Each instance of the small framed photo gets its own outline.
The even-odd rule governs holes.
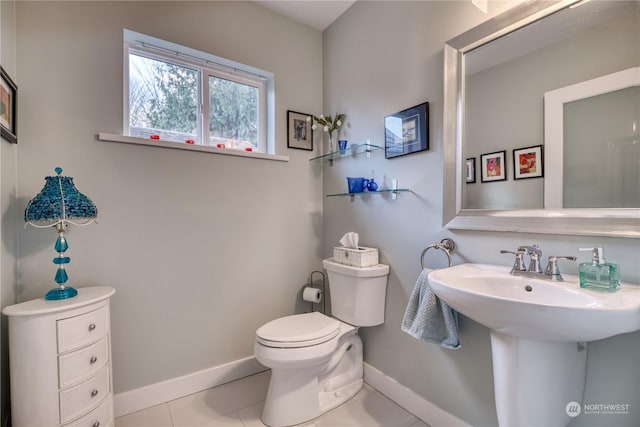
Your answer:
[[[481,155],[481,182],[490,182],[506,180],[506,164],[505,160],[506,156],[506,151],[501,151]]]
[[[537,146],[527,147],[513,150],[514,180],[543,177],[543,148],[542,144]]]
[[[475,157],[473,158],[467,158],[466,161],[466,183],[475,183],[476,181],[476,161]]]
[[[17,86],[2,67],[0,65],[0,135],[8,141],[12,143],[17,143]]]
[[[425,102],[416,106],[385,117],[384,123],[385,131],[385,158],[391,158],[429,149],[429,103]]]
[[[313,151],[313,132],[312,128],[313,122],[313,116],[308,114],[301,113],[289,110],[287,113],[287,124],[288,132],[287,147],[290,148]]]

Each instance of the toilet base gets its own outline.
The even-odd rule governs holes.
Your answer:
[[[272,369],[271,379],[261,419],[264,424],[270,427],[284,427],[301,423],[311,420],[344,403],[357,394],[363,386],[363,375],[362,342],[355,330],[341,338],[338,348],[332,355],[329,361],[314,367],[308,367],[302,372],[296,369]]]
[[[333,392],[321,392],[319,396],[320,405],[322,414],[331,410],[337,407],[351,399],[354,396],[363,388],[364,380],[360,379],[351,384],[345,386],[340,389]]]

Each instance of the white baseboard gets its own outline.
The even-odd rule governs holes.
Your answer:
[[[115,394],[114,399],[114,416],[118,417],[195,393],[232,381],[267,370],[252,356],[207,369],[132,390]]]
[[[114,398],[114,416],[118,417],[164,403],[232,381],[261,372],[267,369],[252,356],[196,372],[180,377],[163,381],[136,389],[116,394]],[[472,426],[433,404],[379,370],[364,362],[364,381],[372,387],[432,427],[472,427]]]
[[[471,425],[435,405],[413,391],[367,363],[364,363],[364,379],[366,383],[432,427],[472,427]]]

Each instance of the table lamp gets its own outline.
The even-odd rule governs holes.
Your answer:
[[[77,296],[77,290],[64,284],[69,280],[64,266],[70,262],[70,257],[63,255],[68,248],[68,244],[64,234],[67,224],[80,225],[87,225],[93,223],[97,218],[97,208],[91,200],[76,189],[72,177],[61,176],[62,170],[58,166],[55,170],[57,176],[45,176],[45,185],[39,194],[29,201],[25,210],[24,218],[26,223],[38,228],[56,227],[58,234],[54,247],[58,253],[58,257],[53,259],[53,263],[59,267],[54,278],[59,287],[50,290],[45,296],[45,300],[58,300],[71,298]]]

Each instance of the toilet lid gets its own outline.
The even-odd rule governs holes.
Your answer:
[[[319,344],[327,341],[338,335],[339,329],[339,323],[336,319],[329,317],[317,312],[309,313],[288,316],[276,319],[267,323],[258,329],[256,333],[259,342],[269,346],[286,347],[299,347]]]

